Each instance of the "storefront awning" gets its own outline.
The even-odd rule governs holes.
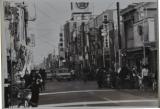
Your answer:
[[[141,54],[141,51],[143,51],[143,47],[135,47],[137,48],[132,48],[124,49],[120,52],[125,53],[135,53],[138,54],[136,53]],[[158,49],[155,47],[145,47],[147,53],[147,51],[156,51]]]
[[[120,50],[123,52],[131,52],[140,51],[144,49],[141,47],[137,47],[135,48],[130,48]]]

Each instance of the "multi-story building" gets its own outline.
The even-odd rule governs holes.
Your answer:
[[[150,71],[152,72],[156,72],[157,70],[157,35],[157,22],[158,24],[157,15],[157,3],[153,2],[143,2],[141,3],[135,3],[130,5],[126,8],[121,11],[121,14],[123,18],[124,29],[125,35],[124,33],[125,38],[124,39],[126,43],[125,44],[125,49],[122,50],[123,54],[125,54],[123,58],[124,62],[130,66],[136,66],[139,72],[140,70],[142,65],[149,65]]]
[[[72,69],[78,69],[84,67],[85,61],[85,55],[84,51],[85,47],[85,43],[84,43],[86,39],[85,40],[85,35],[84,26],[88,21],[90,18],[91,17],[90,6],[89,2],[72,2],[71,5],[71,10],[72,12],[71,19],[67,21],[65,25],[64,26],[64,36],[65,54],[65,59],[69,66],[68,67]]]
[[[83,14],[81,13],[75,13],[77,14],[72,13],[72,17],[71,20],[67,21],[65,25],[64,26],[64,39],[66,54],[66,61],[67,59],[72,67],[73,68],[80,69],[84,66],[91,68],[101,67],[106,66],[104,67],[109,68],[111,66],[116,67],[116,66],[118,62],[118,44],[117,25],[117,11],[114,9],[110,10],[107,10],[97,16],[94,16],[90,13]],[[104,23],[103,24],[104,18],[104,16],[107,16],[108,24],[107,23],[108,29],[105,30],[108,31],[108,43],[107,40],[104,40],[104,36],[102,36],[102,31]],[[124,46],[123,39],[122,42],[122,46]],[[108,47],[104,46],[106,45],[110,45]],[[121,31],[121,34],[123,34],[123,31]]]
[[[88,41],[88,46],[90,61],[89,63],[93,65],[93,66],[97,66],[101,67],[104,66],[109,67],[109,65],[111,62],[111,60],[114,61],[115,57],[114,53],[116,49],[115,48],[115,44],[114,44],[116,36],[115,32],[116,32],[115,28],[117,24],[116,21],[117,21],[116,16],[116,10],[112,9],[114,10],[107,10],[102,13],[89,21],[85,26],[87,31],[85,32],[88,34],[86,34]],[[108,21],[107,28],[104,27],[104,17],[106,16]],[[107,36],[109,39],[104,40]],[[103,36],[103,32],[107,33]],[[107,35],[108,33],[108,37]],[[114,57],[111,57],[112,56]]]
[[[20,78],[24,76],[26,71],[28,71],[30,74],[32,63],[32,56],[33,56],[32,52],[32,48],[34,44],[31,42],[35,42],[33,36],[30,36],[28,33],[28,25],[29,25],[28,21],[33,21],[33,20],[29,18],[29,12],[27,8],[27,6],[25,2],[11,1],[5,1],[3,6],[4,6],[2,14],[3,16],[2,25],[3,23],[2,34],[3,32],[2,39],[2,51],[3,49],[2,55],[2,59],[3,65],[2,69],[4,79],[5,79],[4,83],[5,89],[5,106],[6,108],[8,103],[9,105],[9,101],[8,101],[6,101],[10,99],[8,94],[10,93],[6,84],[18,84],[20,80]],[[11,103],[12,101],[12,100],[10,101]]]
[[[95,68],[98,67],[104,67],[107,69],[111,68],[115,70],[118,68],[119,59],[118,54],[119,47],[118,36],[118,32],[117,15],[117,11],[116,9],[112,9],[108,10],[108,9],[106,10],[97,16],[90,20],[88,22],[85,26],[86,30],[86,34],[88,53],[89,61],[88,61],[91,67]],[[123,28],[120,28],[121,38],[122,36],[121,43],[123,49],[125,45],[123,38],[124,31]],[[123,26],[121,22],[120,24],[122,26]]]
[[[5,37],[6,45],[7,67],[8,65],[8,76],[12,78],[12,80],[16,82],[16,80],[18,76],[22,76],[22,78],[24,74],[27,69],[29,73],[32,61],[32,52],[31,50],[33,46],[32,46],[31,42],[35,42],[28,33],[28,21],[30,20],[29,17],[29,12],[28,12],[26,4],[23,2],[4,2],[4,30],[3,32]]]

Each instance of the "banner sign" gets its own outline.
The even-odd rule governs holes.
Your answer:
[[[71,9],[72,13],[82,13],[91,12],[90,7],[90,6],[89,2],[71,2]]]

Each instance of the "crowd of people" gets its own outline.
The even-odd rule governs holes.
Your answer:
[[[97,82],[98,87],[101,88],[106,87],[110,88],[123,89],[135,89],[146,90],[151,89],[154,91],[156,91],[158,86],[157,85],[157,80],[158,82],[157,76],[157,72],[151,72],[151,71],[147,65],[142,66],[141,69],[138,70],[136,66],[129,67],[128,65],[125,65],[120,68],[116,69],[118,70],[116,72],[115,69],[101,67],[97,68],[83,68],[83,70],[81,72],[81,78],[84,82],[85,83],[90,80],[96,80]]]
[[[124,66],[117,70],[117,72],[113,69],[110,68],[108,69],[102,67],[95,69],[84,68],[82,72],[81,76],[76,76],[76,71],[71,71],[72,74],[74,79],[81,77],[84,82],[85,83],[90,80],[96,80],[99,88],[107,87],[107,88],[126,89],[138,89],[145,90],[153,88],[153,90],[157,89],[157,72],[151,72],[148,68],[148,66],[144,66],[140,69],[142,70],[138,72],[136,67],[132,67]],[[39,69],[41,70],[31,70],[30,74],[27,69],[25,73],[25,75],[20,79],[25,82],[21,82],[24,83],[24,89],[30,89],[31,91],[31,98],[29,101],[30,106],[35,107],[37,107],[38,106],[39,96],[40,91],[44,91],[45,89],[46,73],[44,69]],[[21,101],[19,105],[23,103]]]
[[[110,69],[106,70],[105,68],[98,68],[96,72],[96,77],[97,83],[99,88],[106,87],[112,88],[133,89],[140,89],[145,90],[153,88],[154,91],[156,87],[157,86],[155,86],[157,82],[157,75],[156,71],[155,73],[149,71],[148,66],[143,66],[140,73],[137,71],[136,67],[132,67],[130,68],[127,66],[122,66],[124,67],[120,68],[119,69],[116,73],[114,70]]]

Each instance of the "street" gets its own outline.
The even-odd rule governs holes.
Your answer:
[[[41,108],[64,107],[78,107],[111,106],[138,107],[158,107],[158,54],[158,47],[157,43],[158,35],[158,25],[157,0],[152,0],[148,1],[144,0],[137,1],[133,0],[119,1],[113,0],[96,0],[90,1],[86,0],[82,1],[62,0],[49,0],[45,1],[41,0],[37,1],[38,0],[17,0],[3,0],[2,13],[3,16],[2,21],[3,26],[2,31],[2,46],[2,69],[3,87],[2,92],[3,98],[3,107],[7,108],[14,107],[37,107]]]
[[[150,107],[154,107],[158,106],[158,100],[156,96],[156,93],[154,93],[150,91],[140,91],[136,89],[119,89],[121,90],[115,89],[105,89],[107,88],[98,89],[97,85],[95,81],[90,81],[86,83],[85,83],[82,81],[64,81],[60,82],[54,81],[48,81],[46,85],[46,91],[40,93],[39,106],[40,107],[59,107],[64,106],[62,107],[73,106],[129,106]]]

